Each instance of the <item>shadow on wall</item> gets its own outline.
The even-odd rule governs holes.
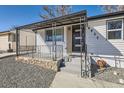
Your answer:
[[[109,55],[118,56],[122,56],[122,53],[109,41],[94,28],[88,30],[87,39],[88,53],[92,53],[98,55]],[[106,34],[106,32],[105,32],[101,34]]]
[[[87,36],[87,44],[88,48],[87,46],[88,50],[88,53],[92,53],[96,55],[105,55],[118,56],[122,56],[122,54],[119,49],[116,49],[118,48],[114,46],[111,42],[106,39],[107,38],[103,36],[106,35],[106,31],[102,33],[101,31],[101,33],[99,32],[94,28],[90,29],[86,32],[88,33]],[[93,57],[91,60],[92,64],[91,65],[91,76],[94,77],[97,72],[98,74],[98,67],[96,63],[97,59],[96,61]],[[106,67],[110,67],[110,63],[109,65],[108,63]]]

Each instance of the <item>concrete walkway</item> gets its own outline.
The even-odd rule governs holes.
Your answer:
[[[76,75],[64,72],[58,72],[56,75],[54,80],[51,85],[51,88],[124,88],[124,85],[117,84],[103,81],[99,80],[95,80],[82,78],[77,76]]]
[[[3,58],[16,55],[16,53],[14,52],[12,53],[4,53],[0,54],[0,58]]]
[[[89,78],[85,79],[87,78],[81,78],[80,75],[80,62],[78,58],[74,58],[72,62],[64,64],[67,65],[63,68],[61,68],[61,71],[57,73],[51,85],[51,88],[112,88],[116,87],[117,88],[124,87],[124,85],[112,83],[99,80],[87,79]]]

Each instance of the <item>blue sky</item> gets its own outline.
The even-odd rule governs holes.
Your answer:
[[[26,5],[17,6],[19,5],[15,6],[14,5],[6,6],[2,6],[1,4],[0,9],[0,31],[3,31],[8,30],[15,26],[18,26],[28,24],[34,22],[41,21],[41,18],[39,16],[40,13],[42,13],[42,9],[41,7],[43,6],[39,5],[30,6]],[[95,5],[82,5],[78,6],[80,5],[74,5],[76,6],[72,6],[73,12],[75,12],[79,11],[84,10],[86,9],[88,12],[88,16],[92,16],[97,15],[103,13],[103,12],[100,8],[99,6]]]

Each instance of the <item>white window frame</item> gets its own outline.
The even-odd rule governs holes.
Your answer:
[[[106,23],[107,27],[106,31],[107,29],[107,39],[110,40],[123,40],[124,36],[123,37],[124,34],[123,29],[124,31],[123,27],[124,29],[124,21],[121,17],[120,19],[114,19],[108,20]],[[116,21],[120,21],[118,20],[122,21],[122,28],[120,29],[114,29],[108,30],[108,22]],[[121,30],[121,39],[109,39],[108,36],[108,32],[111,31],[118,31],[116,30]]]

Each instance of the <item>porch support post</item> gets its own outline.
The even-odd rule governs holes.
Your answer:
[[[85,73],[86,78],[88,75],[88,71],[87,64],[88,66],[87,61],[87,51],[86,38],[86,17],[84,15],[84,23],[85,21],[83,28],[82,26],[82,30],[84,30],[84,36],[83,34],[84,40],[84,61]]]
[[[19,30],[20,29],[16,28],[16,55],[18,58],[19,54]]]
[[[52,29],[53,27],[52,32],[52,36],[53,34],[52,38],[53,36],[52,41],[52,53],[53,51],[52,56],[54,61],[58,60],[57,59],[57,55],[56,52],[57,54],[56,47],[56,22],[55,22],[53,23],[52,24]]]
[[[37,50],[37,31],[35,31],[35,53]]]
[[[83,49],[83,45],[84,47],[83,43],[82,39],[83,40],[82,30],[83,32],[82,26],[81,22],[82,24],[82,18],[80,16],[80,37],[81,37],[80,41],[81,47],[80,46],[81,59],[81,77],[82,77],[84,73],[83,69],[84,71],[83,66],[83,50],[82,52]]]
[[[37,30],[33,30],[33,31],[35,34],[35,43],[34,48],[36,53],[37,45]]]
[[[80,49],[81,53],[81,78],[83,76],[87,76],[87,59],[86,61],[87,55],[87,51],[86,38],[86,27],[87,23],[86,16],[82,16],[81,18],[80,16],[80,34],[81,40],[80,38],[81,49],[80,47],[81,51]],[[84,60],[83,57],[83,52],[84,54]],[[83,23],[85,24],[82,24]]]

